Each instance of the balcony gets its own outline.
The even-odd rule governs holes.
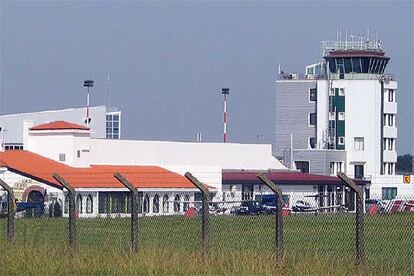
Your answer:
[[[383,135],[384,138],[397,138],[397,127],[384,126],[383,129],[384,130]]]
[[[397,112],[397,103],[395,102],[391,102],[385,101],[384,104],[384,113],[391,114],[396,114]]]
[[[395,151],[383,151],[383,162],[387,162],[394,163],[397,161],[397,152]]]

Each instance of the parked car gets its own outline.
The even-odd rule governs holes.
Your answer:
[[[311,211],[309,210],[313,209],[313,208],[309,202],[304,201],[300,200],[301,201],[297,201],[292,207],[292,210],[295,212],[306,212]]]
[[[258,215],[266,212],[263,208],[263,206],[256,201],[245,201],[240,204],[242,205],[234,209],[235,214],[240,215]]]

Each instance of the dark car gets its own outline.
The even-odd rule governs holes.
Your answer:
[[[264,213],[264,211],[261,205],[256,201],[245,201],[243,202],[242,202],[241,206],[236,208],[234,212],[238,215],[258,215],[262,213]]]
[[[301,201],[297,201],[292,207],[292,210],[295,212],[307,212],[312,210],[313,208],[310,203],[309,203],[305,201],[299,200]]]

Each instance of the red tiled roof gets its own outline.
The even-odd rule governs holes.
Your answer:
[[[69,122],[63,121],[53,121],[55,122],[51,122],[43,124],[38,125],[31,128],[29,129],[32,130],[67,130],[71,129],[80,130],[89,130],[89,128],[81,125]]]
[[[270,172],[264,173],[269,179],[277,184],[282,185],[290,184],[297,185],[340,185],[344,183],[337,177],[322,175],[304,173],[288,171],[280,171],[276,172]],[[223,184],[228,183],[228,184],[235,183],[255,183],[260,184],[260,180],[256,177],[259,171],[255,172],[249,171],[224,171],[222,175]],[[360,185],[364,185],[369,183],[369,181],[359,180],[355,180],[356,184]]]
[[[74,168],[34,153],[27,151],[9,151],[5,152],[0,152],[0,165],[9,169],[9,170],[47,184],[60,188],[63,187],[51,176],[55,173],[57,173],[75,188],[125,188],[113,175],[116,171],[120,173],[137,188],[196,188],[193,184],[183,176],[160,167],[154,166],[112,166],[94,165],[89,168]]]

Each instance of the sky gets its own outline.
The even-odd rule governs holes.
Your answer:
[[[396,75],[399,82],[397,123],[398,127],[397,149],[399,154],[414,153],[414,140],[413,25],[413,1],[265,1],[187,1],[47,1],[0,1],[0,113],[5,114],[85,106],[84,78],[92,78],[95,82],[91,98],[92,105],[106,104],[110,89],[111,103],[123,111],[123,138],[158,140],[194,141],[200,131],[205,142],[221,142],[223,138],[223,99],[221,93],[221,87],[229,87],[231,94],[228,99],[228,142],[255,143],[275,143],[275,86],[278,64],[286,71],[304,72],[304,67],[321,59],[321,40],[336,40],[336,30],[340,28],[358,34],[377,31],[385,52],[392,58],[386,72]]]

